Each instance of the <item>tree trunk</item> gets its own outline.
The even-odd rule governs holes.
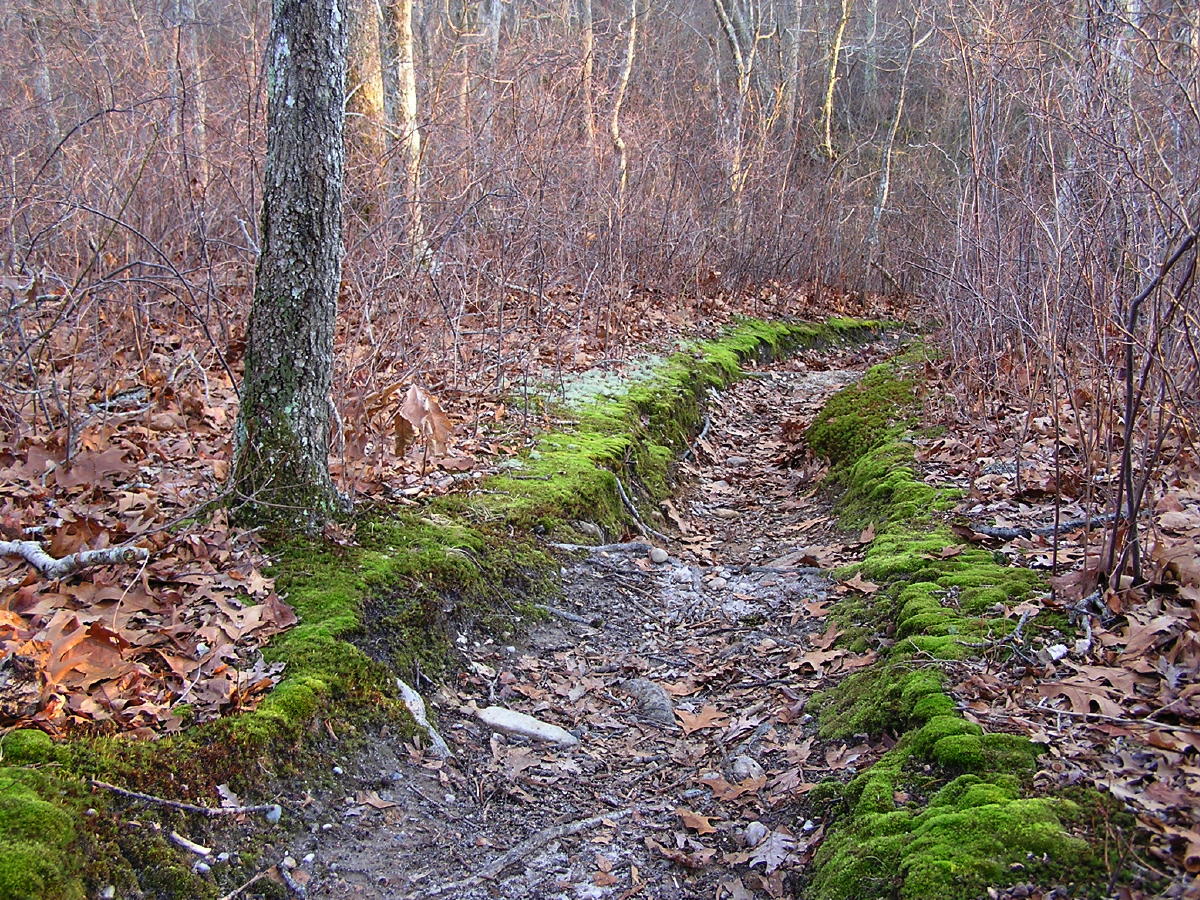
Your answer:
[[[342,252],[341,216],[346,48],[346,25],[343,0],[274,0],[269,52],[267,152],[263,201],[261,251],[249,324],[240,414],[236,427],[233,484],[239,521],[311,530],[333,515],[339,502],[328,469],[334,331]]]
[[[347,165],[352,171],[361,167],[363,177],[361,183],[364,193],[377,193],[386,148],[383,69],[381,59],[381,14],[378,0],[353,0],[347,4],[349,17],[347,77],[347,119],[346,123]]]
[[[197,184],[202,191],[207,187],[209,179],[206,120],[207,116],[207,91],[201,68],[198,34],[199,24],[195,0],[175,0],[175,41],[172,71],[175,97],[173,105],[177,145],[185,178]]]
[[[831,161],[836,156],[832,140],[832,124],[835,90],[838,77],[838,71],[845,32],[849,21],[852,8],[852,0],[841,0],[841,15],[831,43],[829,64],[825,95],[821,118],[822,150]]]
[[[396,159],[399,170],[394,200],[404,210],[405,235],[410,247],[413,260],[418,262],[425,261],[429,253],[422,212],[421,185],[422,138],[418,113],[417,85],[414,52],[413,0],[393,0],[389,7],[391,36],[395,61],[395,74],[396,96],[393,104],[395,119],[393,127],[397,149]]]
[[[592,0],[580,0],[580,23],[582,60],[581,75],[581,86],[584,109],[584,132],[588,148],[593,158],[597,158],[598,148],[594,101],[594,31],[592,7]]]
[[[624,200],[628,177],[627,147],[620,129],[620,116],[634,64],[638,21],[638,0],[630,0],[630,19],[624,63],[617,84],[613,107],[609,125],[610,137],[616,157],[616,213],[619,231],[624,214]]]

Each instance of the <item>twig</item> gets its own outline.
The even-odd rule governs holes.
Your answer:
[[[648,552],[653,548],[645,542],[633,541],[596,545],[592,545],[568,543],[548,543],[551,548],[569,551],[576,551],[585,550],[591,553],[602,552]]]
[[[703,425],[695,440],[691,443],[682,456],[683,461],[688,461],[694,454],[695,449],[705,438],[711,427],[712,422],[711,415],[706,415]]]
[[[1110,513],[1104,515],[1071,520],[1054,525],[1035,528],[1023,526],[1006,527],[971,524],[967,527],[976,533],[999,540],[1010,540],[1018,538],[1029,538],[1035,536],[1049,537],[1083,528],[1089,529],[1113,523],[1119,516]]]
[[[259,881],[266,877],[275,866],[270,866],[254,875],[248,880],[220,898],[218,900],[233,900]]]
[[[629,808],[617,812],[605,813],[584,819],[548,827],[539,831],[503,854],[474,874],[464,879],[435,887],[409,897],[433,897],[454,892],[460,892],[483,881],[495,879],[508,867],[530,855],[535,850],[554,840],[573,835],[609,821],[619,820],[631,814],[633,810]]]
[[[197,813],[211,818],[228,815],[237,815],[257,813],[269,813],[279,808],[277,804],[266,804],[250,806],[226,807],[207,807],[168,799],[127,789],[93,778],[90,783],[94,787],[102,788],[122,796],[185,811]]]
[[[198,856],[206,858],[212,854],[212,849],[199,844],[180,834],[177,831],[171,830],[168,835],[169,840],[181,848]]]
[[[600,616],[594,616],[590,618],[573,613],[559,608],[542,604],[537,607],[550,615],[568,622],[585,625],[594,628],[613,628],[613,626],[606,624]]]
[[[0,556],[19,555],[48,579],[59,580],[85,567],[123,563],[143,562],[149,559],[149,552],[145,548],[135,547],[112,548],[82,551],[59,558],[50,557],[39,542],[21,540],[17,541],[0,541]]]
[[[429,723],[426,713],[425,703],[419,694],[402,680],[397,677],[396,681],[397,687],[406,706],[417,725],[425,731],[430,741],[430,748],[435,756],[441,759],[448,759],[454,755],[445,741],[433,726]]]
[[[290,894],[302,900],[307,896],[307,892],[306,887],[296,881],[289,870],[283,865],[279,864],[276,869],[280,877]]]
[[[663,541],[671,541],[669,537],[647,525],[641,518],[622,482],[619,476],[613,474],[622,500],[633,519],[643,534],[658,538]]]

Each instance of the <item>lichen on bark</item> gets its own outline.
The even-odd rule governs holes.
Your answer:
[[[347,34],[340,0],[274,0],[268,102],[268,140],[262,216],[262,248],[257,267],[255,293],[247,334],[247,349],[232,479],[235,514],[241,521],[311,530],[336,512],[339,500],[328,471],[328,457],[334,329],[342,253],[341,208],[344,161],[343,133]]]

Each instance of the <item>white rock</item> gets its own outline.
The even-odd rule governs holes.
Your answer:
[[[746,457],[733,455],[726,458],[726,464],[731,467],[737,468],[747,466],[750,460]]]
[[[752,848],[757,846],[763,842],[771,832],[761,821],[752,821],[746,828],[744,834],[744,839],[746,846]]]
[[[650,557],[651,561],[657,564],[665,563],[669,558],[669,554],[664,548],[655,547],[650,550]]]
[[[739,781],[763,777],[765,773],[762,766],[755,760],[748,756],[742,755],[735,758],[732,763],[732,774]]]
[[[693,572],[688,566],[680,566],[673,570],[671,577],[672,581],[679,583],[683,583],[690,584],[693,580]]]
[[[116,896],[116,888],[112,885],[107,885],[100,891],[99,896],[100,900],[113,900]]]
[[[564,747],[575,746],[579,740],[563,728],[540,720],[528,715],[496,706],[490,706],[476,712],[478,719],[492,729],[507,734],[516,735],[557,744]]]
[[[713,590],[724,590],[728,585],[728,580],[722,577],[718,576],[711,579],[708,583],[708,587]]]
[[[1045,663],[1050,663],[1059,661],[1066,657],[1069,652],[1069,648],[1063,644],[1054,644],[1044,648],[1039,654]]]

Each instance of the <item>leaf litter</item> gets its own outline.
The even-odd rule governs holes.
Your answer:
[[[835,591],[854,591],[858,585],[833,585],[806,566],[769,566],[790,553],[835,564],[856,560],[862,542],[837,530],[826,502],[815,498],[819,470],[793,467],[782,425],[815,415],[829,395],[858,376],[875,348],[799,355],[738,384],[713,404],[710,435],[686,473],[686,486],[661,513],[683,523],[669,561],[660,565],[628,552],[598,552],[564,565],[565,605],[573,617],[544,622],[521,644],[465,635],[458,644],[469,662],[431,699],[455,759],[430,761],[415,745],[401,761],[376,747],[343,763],[361,786],[389,785],[378,793],[385,800],[405,800],[407,808],[376,811],[351,796],[329,799],[310,824],[317,835],[299,839],[292,854],[316,853],[309,897],[426,897],[547,825],[633,808],[632,818],[545,845],[486,884],[458,889],[457,897],[788,897],[789,879],[809,861],[824,834],[823,824],[796,816],[806,794],[824,777],[849,777],[878,758],[891,743],[820,740],[806,705],[811,694],[872,658],[834,646],[838,632],[825,618]],[[574,749],[556,749],[487,731],[470,710],[488,704],[505,706],[572,730],[581,740]],[[339,820],[339,802],[356,815]],[[661,715],[663,703],[674,707],[673,719]]]

